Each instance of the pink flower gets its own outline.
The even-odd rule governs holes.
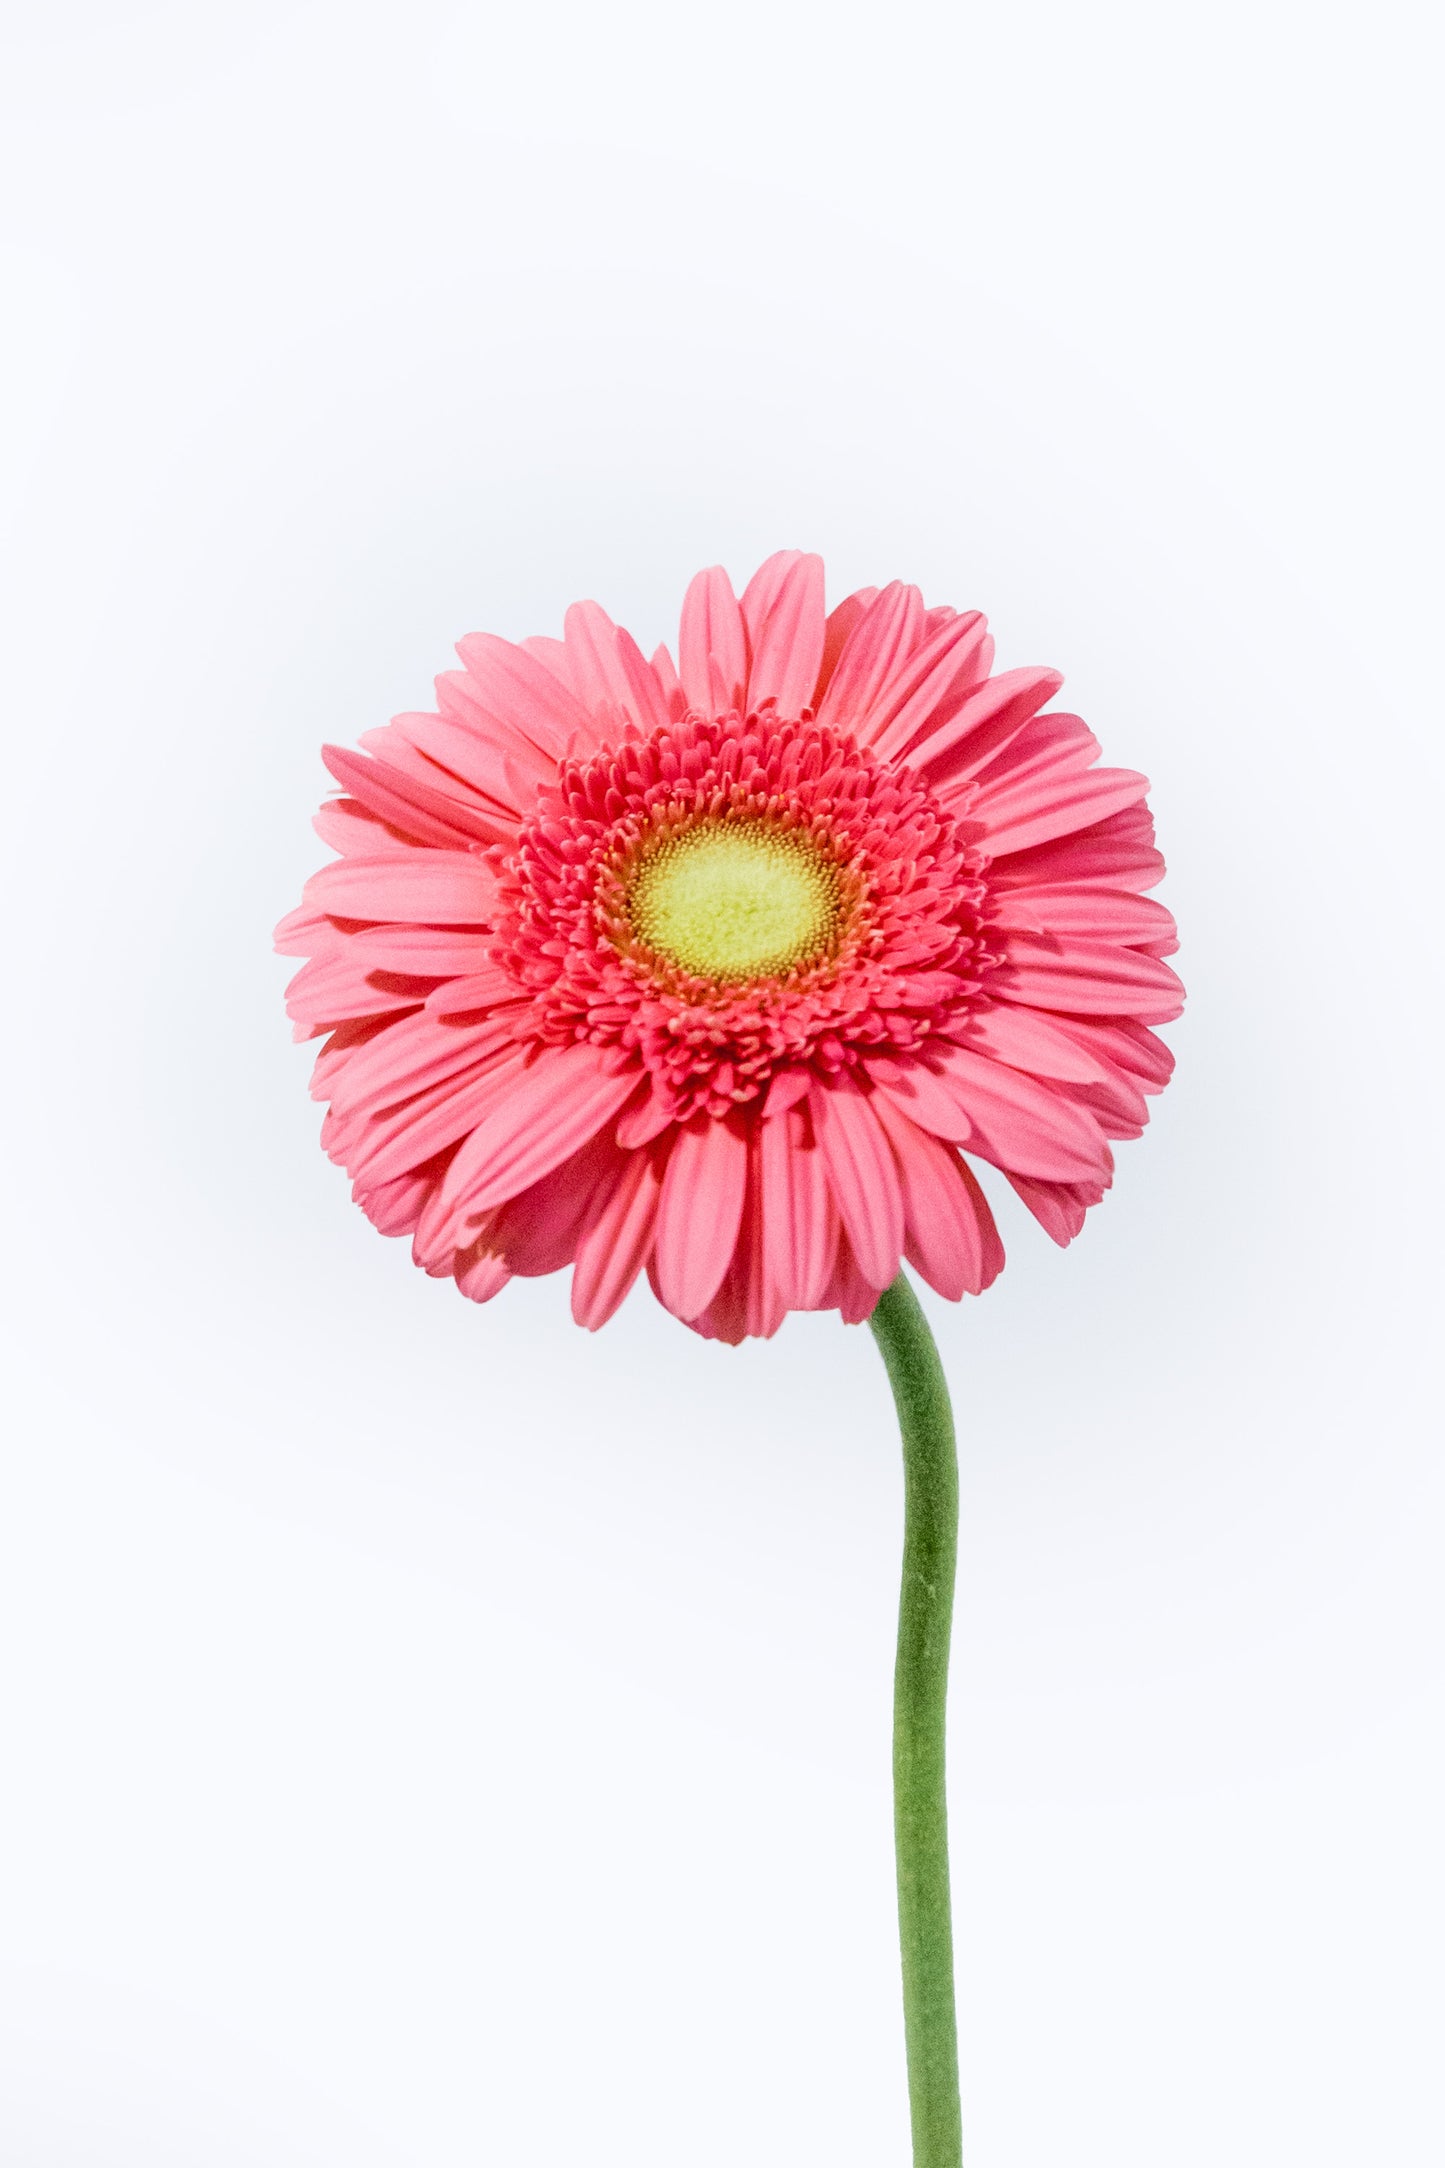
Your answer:
[[[381,1232],[412,1235],[416,1262],[482,1302],[510,1278],[573,1266],[573,1314],[591,1329],[610,1318],[644,1267],[661,1302],[701,1333],[729,1341],[773,1333],[789,1310],[830,1308],[861,1321],[907,1260],[944,1296],[981,1292],[1004,1261],[994,1221],[965,1153],[997,1166],[1054,1240],[1068,1243],[1111,1181],[1110,1139],[1138,1136],[1173,1060],[1148,1027],[1180,1013],[1171,915],[1141,894],[1162,876],[1141,775],[1094,766],[1099,745],[1079,717],[1044,709],[1062,680],[1046,668],[991,674],[992,644],[979,613],[927,608],[912,586],[862,590],[825,615],[821,559],[785,552],[767,561],[738,601],[720,568],[697,575],[683,604],[677,664],[664,647],[649,661],[594,602],[569,609],[562,641],[470,635],[437,685],[438,712],[403,715],[362,738],[369,757],[328,746],[323,758],[342,788],[315,824],[340,857],[311,879],[277,946],[310,959],[288,989],[298,1038],[325,1033],[312,1092],[330,1103],[321,1140]]]

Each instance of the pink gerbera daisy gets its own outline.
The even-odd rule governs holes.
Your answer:
[[[1142,894],[1163,875],[1140,774],[1095,766],[1099,745],[1081,718],[1045,709],[1062,680],[1047,668],[990,675],[993,647],[979,613],[926,608],[916,587],[860,590],[826,614],[821,559],[785,552],[767,561],[738,600],[720,568],[698,574],[684,600],[677,660],[661,647],[650,662],[594,602],[569,609],[562,641],[470,635],[437,685],[437,712],[406,714],[323,758],[344,791],[316,820],[339,860],[312,877],[277,946],[309,958],[288,991],[299,1038],[325,1033],[312,1091],[329,1104],[322,1141],[383,1233],[411,1235],[417,1264],[486,1301],[509,1279],[573,1266],[573,1314],[594,1329],[612,1315],[644,1267],[661,1302],[700,1333],[730,1341],[773,1333],[790,1309],[837,1308],[849,1322],[867,1317],[906,1259],[945,1297],[981,1292],[1002,1266],[1002,1245],[968,1156],[997,1166],[1055,1241],[1068,1242],[1111,1181],[1110,1140],[1138,1135],[1172,1058],[1149,1028],[1179,1013],[1172,917]]]

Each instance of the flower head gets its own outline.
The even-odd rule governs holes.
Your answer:
[[[571,608],[562,640],[470,636],[437,686],[437,711],[404,716],[323,758],[343,790],[316,822],[340,858],[311,879],[277,946],[310,959],[288,989],[298,1037],[325,1034],[312,1091],[330,1104],[322,1140],[382,1232],[411,1235],[417,1263],[485,1301],[511,1277],[573,1267],[573,1314],[593,1328],[611,1316],[644,1267],[663,1304],[702,1333],[732,1341],[773,1332],[790,1309],[833,1308],[861,1320],[906,1259],[949,1298],[988,1286],[1004,1255],[969,1155],[996,1165],[1056,1241],[1068,1242],[1111,1181],[1110,1139],[1138,1135],[1172,1059],[1148,1027],[1179,1013],[1173,919],[1142,893],[1162,876],[1141,775],[1094,766],[1100,748],[1080,718],[1045,708],[1062,681],[1042,668],[991,675],[992,645],[979,613],[927,608],[912,586],[860,591],[825,614],[821,560],[785,552],[765,563],[738,601],[721,569],[699,574],[684,600],[677,663],[663,647],[649,661],[595,603]]]

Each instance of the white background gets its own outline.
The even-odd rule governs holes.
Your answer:
[[[1424,8],[1288,4],[682,5],[50,4],[8,11],[3,100],[6,741],[9,1440],[0,1542],[0,2156],[9,2168],[453,2168],[464,2164],[905,2168],[886,1766],[900,1489],[890,1407],[869,1336],[815,1317],[737,1352],[702,1344],[639,1295],[597,1339],[572,1327],[562,1278],[472,1308],[370,1230],[322,1153],[268,938],[316,862],[317,749],[420,704],[466,630],[555,631],[568,600],[594,594],[651,648],[697,565],[821,548],[834,594],[897,575],[993,617],[1003,665],[1054,662],[1113,759],[1151,773],[1190,993],[1177,1080],[1072,1251],[1001,1206],[1011,1266],[985,1301],[934,1309],[960,1415],[963,1525],[951,1774],[968,2168],[1435,2168],[1445,2151],[1440,2090],[1442,1497],[1426,1367],[1439,1257],[1439,405]]]

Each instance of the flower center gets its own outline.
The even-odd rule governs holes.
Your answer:
[[[843,918],[837,870],[808,836],[757,820],[733,822],[710,818],[658,844],[641,859],[629,888],[628,911],[635,932],[649,947],[697,977],[729,981],[779,974],[816,959],[834,944]]]

